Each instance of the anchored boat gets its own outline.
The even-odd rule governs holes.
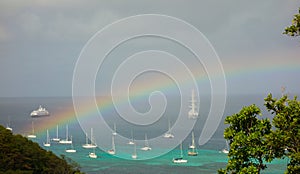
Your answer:
[[[46,108],[44,108],[40,105],[38,109],[37,110],[33,110],[30,115],[32,117],[49,116],[50,115],[48,111],[47,112]]]

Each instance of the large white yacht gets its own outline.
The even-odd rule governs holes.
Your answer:
[[[48,111],[40,105],[38,109],[37,110],[33,110],[30,115],[32,117],[47,116],[49,116],[50,115]]]

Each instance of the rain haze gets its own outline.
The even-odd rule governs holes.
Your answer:
[[[140,1],[136,0],[120,1],[92,1],[68,0],[64,1],[52,0],[32,1],[34,0],[18,1],[2,0],[0,6],[0,97],[29,97],[52,96],[71,96],[73,72],[80,53],[85,44],[93,35],[106,26],[116,21],[129,16],[144,14],[160,14],[174,17],[183,20],[192,25],[202,32],[210,42],[220,58],[225,74],[228,94],[255,94],[280,93],[281,87],[285,86],[290,94],[300,94],[300,83],[299,79],[300,69],[300,39],[283,35],[284,28],[290,25],[293,15],[297,13],[300,2],[291,0],[237,1],[232,0],[224,1],[200,1],[196,0],[186,1],[171,0],[167,1]],[[160,38],[146,37],[125,44],[110,55],[112,65],[119,63],[118,56],[129,56],[136,52],[151,49],[157,49],[175,54],[181,57],[189,66],[193,66],[193,60],[188,59],[188,53],[184,53],[176,44]],[[205,73],[204,69],[205,65],[199,65],[199,69],[194,67],[196,73]],[[209,88],[209,81],[202,80],[204,88]],[[114,69],[106,66],[106,72],[114,73]],[[136,81],[143,81],[142,77]],[[127,28],[120,28],[121,31]]]

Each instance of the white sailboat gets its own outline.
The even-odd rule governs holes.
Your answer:
[[[26,137],[31,138],[36,138],[36,135],[34,133],[34,122],[32,120],[32,134],[30,134]]]
[[[112,155],[115,155],[116,151],[115,147],[114,136],[112,136],[112,149],[108,150],[108,153]]]
[[[222,149],[222,152],[226,154],[230,153],[229,152],[229,145],[227,139],[226,142],[226,148]]]
[[[147,151],[151,150],[151,146],[150,148],[149,143],[147,138],[147,134],[145,134],[145,143],[144,147],[140,148],[142,149],[140,150]]]
[[[189,145],[190,150],[188,151],[188,155],[191,156],[197,156],[198,154],[195,143],[194,132],[192,132],[192,142],[190,146]]]
[[[195,119],[197,118],[199,113],[196,111],[196,104],[197,100],[196,102],[195,97],[194,90],[192,90],[191,103],[190,107],[191,109],[188,113],[188,117],[191,119]]]
[[[56,131],[56,138],[52,138],[52,141],[59,142],[60,140],[60,138],[58,136],[58,126],[57,124]]]
[[[137,159],[136,145],[134,142],[134,149],[133,153],[131,157],[133,158],[131,159]]]
[[[86,149],[92,148],[96,148],[97,146],[94,142],[93,132],[93,128],[91,128],[91,143],[88,143],[88,136],[86,133],[86,144],[82,145],[83,148],[88,148]]]
[[[112,133],[115,137],[117,135],[116,126],[115,122],[114,125],[114,132]]]
[[[95,152],[95,148],[93,148],[93,152],[90,152],[89,155],[90,158],[97,158],[97,156]]]
[[[6,129],[10,131],[12,131],[12,129],[7,123],[7,125]]]
[[[76,153],[76,149],[74,149],[73,144],[72,142],[70,148],[65,150],[67,153]],[[71,142],[72,140],[72,135],[71,137]]]
[[[186,163],[189,161],[185,159],[183,159],[183,157],[182,144],[181,142],[180,147],[181,153],[180,157],[176,158],[173,158],[172,162],[175,163]]]
[[[136,144],[135,143],[133,137],[133,131],[131,131],[131,138],[127,144],[132,145]]]
[[[168,120],[168,133],[167,131],[164,135],[164,138],[174,138],[174,136],[170,131],[170,120]]]
[[[50,141],[48,129],[47,130],[47,134],[46,143],[42,144],[46,147],[50,147],[51,146]]]
[[[10,126],[10,118],[8,116],[8,123],[6,127],[7,130],[12,131],[13,130]]]
[[[64,140],[60,140],[59,143],[62,144],[72,144],[72,140],[69,140],[68,133],[68,125],[66,125],[66,139]]]

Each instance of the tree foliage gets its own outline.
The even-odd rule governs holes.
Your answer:
[[[222,169],[217,172],[222,173],[258,173],[262,170],[266,168],[264,161],[266,159],[268,151],[267,148],[267,142],[265,136],[270,134],[271,124],[268,119],[258,119],[257,116],[262,114],[258,107],[254,105],[250,105],[250,106],[242,108],[240,112],[231,116],[228,116],[225,120],[225,124],[229,124],[229,127],[225,129],[224,135],[225,139],[229,140],[230,144],[230,151],[228,155],[229,159],[228,163],[225,169]]]
[[[272,121],[272,126],[268,119],[259,119],[257,118],[261,113],[260,109],[254,105],[243,108],[239,113],[229,116],[225,120],[225,124],[229,124],[229,127],[224,130],[224,138],[230,141],[230,150],[228,155],[229,159],[228,163],[225,169],[220,169],[218,172],[223,174],[228,173],[242,174],[243,173],[259,173],[266,168],[265,162],[270,162],[276,158],[283,158],[287,157],[289,161],[287,165],[286,173],[291,174],[296,174],[300,173],[300,101],[297,101],[297,97],[291,100],[285,95],[279,99],[273,98],[270,93],[265,100],[265,105],[267,109],[274,117]]]
[[[287,34],[287,35],[295,37],[300,35],[300,7],[299,10],[298,14],[294,15],[294,17],[292,21],[292,25],[288,27],[286,27],[284,32],[283,33],[283,34]]]
[[[80,173],[78,166],[75,166],[68,164],[65,158],[60,158],[58,157],[50,151],[47,151],[43,149],[37,144],[20,135],[13,135],[12,132],[6,129],[2,126],[0,126],[0,173],[30,173],[35,174],[52,173],[63,174],[76,173]]]
[[[288,157],[289,161],[286,173],[300,173],[300,101],[297,101],[297,97],[291,100],[286,96],[286,95],[279,99],[273,98],[271,94],[265,99],[265,105],[268,111],[274,114],[273,123],[275,129],[272,133],[272,136],[270,138],[270,149],[272,149],[273,158],[277,158]]]

